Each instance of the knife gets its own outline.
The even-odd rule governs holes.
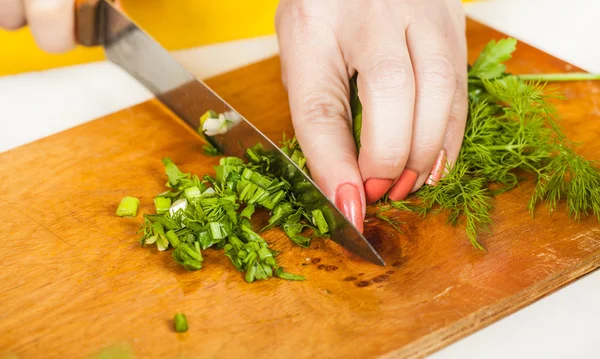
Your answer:
[[[230,112],[236,115],[239,120],[224,133],[213,136],[202,134],[204,138],[226,155],[231,156],[243,157],[246,149],[258,144],[281,162],[285,168],[293,168],[293,189],[298,199],[308,210],[321,209],[329,226],[331,239],[350,252],[377,265],[385,266],[384,260],[368,241],[322,192],[311,179],[277,146],[201,81],[196,78],[171,56],[169,52],[138,26],[131,19],[108,0],[75,0],[76,7],[75,36],[78,43],[84,46],[102,46],[108,60],[120,67],[144,86],[163,104],[197,133],[200,125],[200,118],[207,110],[213,110],[218,113]]]

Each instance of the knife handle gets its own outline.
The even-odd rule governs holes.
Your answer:
[[[76,42],[84,46],[93,46],[101,44],[99,26],[100,23],[99,18],[99,4],[101,0],[75,0],[75,36]]]
[[[114,3],[114,0],[75,0],[75,41],[81,45],[91,47],[103,44],[101,28],[102,19],[100,17],[100,6],[103,1]]]

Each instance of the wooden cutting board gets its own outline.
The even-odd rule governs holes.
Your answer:
[[[530,182],[496,199],[493,234],[481,238],[488,252],[473,249],[461,228],[449,227],[442,215],[425,220],[404,213],[398,216],[408,223],[402,236],[370,217],[366,232],[389,265],[384,268],[341,256],[324,241],[316,239],[308,250],[291,245],[279,230],[266,233],[266,239],[283,252],[280,261],[289,271],[306,275],[305,282],[289,282],[277,279],[248,284],[221,253],[206,250],[203,270],[189,273],[174,263],[170,254],[140,247],[137,233],[143,213],[153,211],[152,197],[163,190],[166,179],[160,158],[170,156],[185,172],[212,173],[217,159],[204,156],[193,134],[157,102],[150,101],[0,154],[0,304],[0,353],[15,353],[22,358],[77,358],[95,356],[104,349],[125,348],[138,358],[230,358],[234,357],[321,358],[423,357],[515,311],[592,270],[600,264],[600,225],[593,217],[574,224],[562,210],[551,215],[541,206],[535,221],[527,214],[526,201],[532,190]],[[213,79],[208,83],[272,139],[279,142],[283,131],[293,134],[277,57]],[[599,83],[567,83],[559,85],[569,99],[558,105],[570,138],[584,143],[579,152],[600,160],[600,109],[597,104]],[[522,43],[508,69],[515,73],[574,71],[579,70]],[[503,36],[474,22],[467,24],[471,62],[490,39]],[[124,195],[139,196],[142,205],[136,219],[116,218],[115,209]],[[176,334],[170,321],[176,312],[185,312],[189,321],[189,333]]]

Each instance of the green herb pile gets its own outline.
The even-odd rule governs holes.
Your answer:
[[[322,211],[318,209],[307,210],[297,199],[298,189],[292,186],[302,186],[292,180],[299,169],[281,163],[259,145],[246,150],[246,158],[223,157],[215,168],[215,178],[205,174],[202,178],[189,173],[184,173],[168,158],[162,159],[168,179],[166,186],[170,189],[155,197],[156,214],[144,214],[141,242],[142,246],[155,245],[161,252],[173,247],[172,256],[175,261],[188,270],[200,270],[204,260],[201,252],[210,248],[223,251],[237,270],[244,272],[247,283],[275,276],[290,280],[304,280],[302,276],[287,273],[276,262],[277,252],[271,249],[259,233],[275,227],[281,228],[293,243],[308,248],[311,238],[301,234],[306,229],[312,229],[314,236],[328,237],[329,228]],[[293,140],[284,141],[283,152],[292,158],[301,170],[305,170],[305,158],[299,150],[297,142]],[[258,232],[254,230],[250,220],[257,207],[271,212],[268,224]]]
[[[455,165],[446,169],[446,175],[434,186],[425,185],[405,201],[396,202],[390,201],[389,205],[401,210],[414,211],[423,214],[446,212],[450,223],[454,225],[464,221],[468,238],[475,247],[483,249],[477,239],[481,230],[488,230],[492,222],[491,216],[493,195],[513,189],[522,179],[519,173],[530,173],[535,181],[535,189],[527,205],[532,217],[539,202],[544,202],[551,211],[555,210],[559,200],[566,199],[569,216],[577,221],[583,216],[592,214],[600,219],[600,172],[594,163],[576,154],[573,149],[573,145],[565,136],[559,126],[556,110],[549,100],[561,97],[532,75],[527,75],[527,82],[520,77],[506,73],[505,62],[516,48],[516,39],[507,38],[489,42],[473,65],[469,66],[468,79],[469,111],[463,145]],[[355,141],[359,149],[362,118],[362,108],[357,92],[355,76],[352,81],[351,107],[353,112],[353,124]],[[569,76],[551,76],[541,75],[540,79],[568,80]],[[586,78],[577,73],[576,78]],[[379,205],[388,201],[385,197]],[[588,78],[598,77],[591,74]]]

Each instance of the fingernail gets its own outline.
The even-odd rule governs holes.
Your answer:
[[[409,169],[405,169],[400,176],[397,182],[392,188],[388,194],[389,198],[394,201],[404,200],[408,195],[414,186],[418,176],[417,172]]]
[[[365,193],[367,204],[373,203],[380,199],[389,189],[392,183],[392,179],[382,179],[372,178],[367,180],[364,185],[365,189]]]
[[[426,182],[429,185],[433,185],[434,187],[437,183],[442,177],[446,167],[447,159],[446,151],[442,149],[439,154],[436,160],[432,170]]]
[[[362,233],[363,229],[363,224],[362,205],[358,189],[353,184],[345,184],[338,188],[336,195],[336,205],[341,212],[356,226],[358,230]]]

